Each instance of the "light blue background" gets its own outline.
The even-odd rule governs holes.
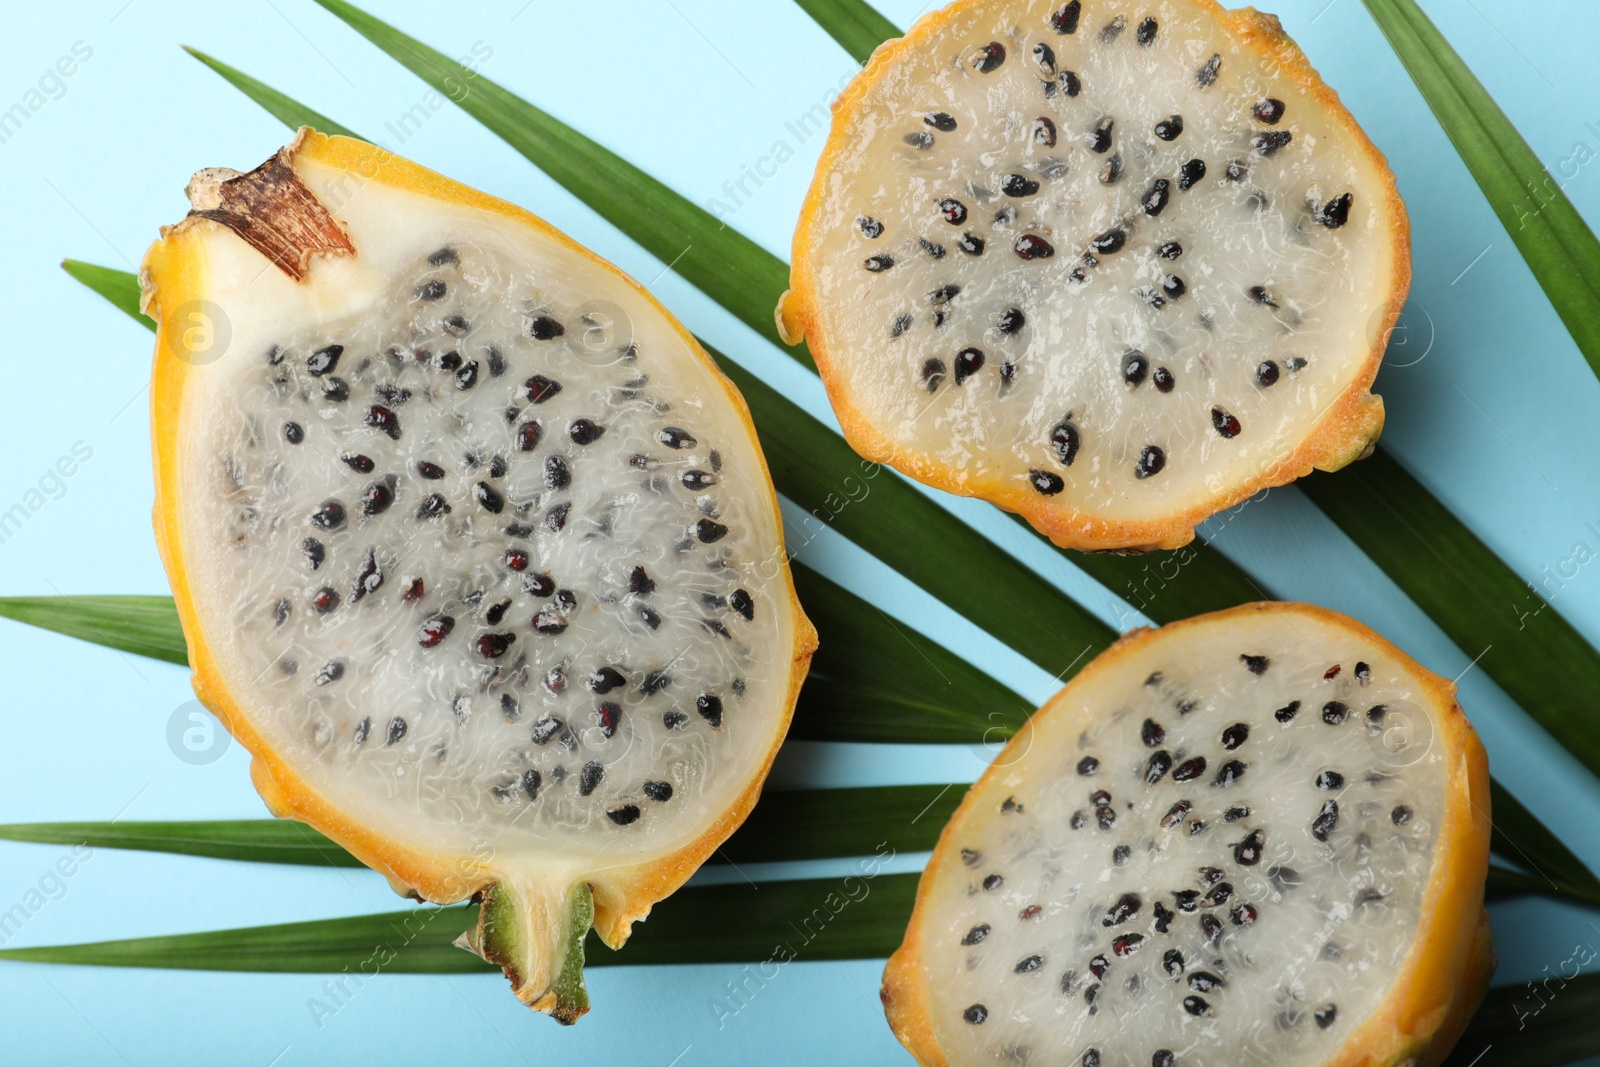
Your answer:
[[[287,138],[282,127],[177,48],[195,44],[430,167],[531,208],[650,285],[691,327],[832,424],[819,383],[603,222],[461,112],[447,105],[403,143],[386,127],[424,97],[423,85],[308,0],[11,4],[0,48],[0,111],[17,101],[79,40],[94,56],[0,150],[0,287],[9,307],[0,416],[0,512],[21,498],[80,440],[94,455],[0,552],[0,593],[164,593],[149,524],[148,333],[67,278],[55,265],[65,255],[132,270],[159,225],[182,217],[184,180],[202,165],[253,166]],[[0,965],[0,1025],[4,1062],[306,1064],[412,1060],[661,1064],[909,1063],[887,1031],[876,998],[879,963],[795,963],[720,1029],[709,1006],[739,967],[609,968],[590,972],[595,1011],[567,1030],[518,1007],[500,977],[380,977],[319,1028],[307,1006],[324,978]],[[1281,19],[1391,160],[1412,213],[1416,278],[1405,321],[1378,385],[1389,407],[1386,445],[1525,577],[1537,579],[1581,542],[1600,547],[1600,388],[1359,0],[1285,0]],[[518,0],[472,5],[371,0],[375,13],[455,56],[481,41],[494,50],[482,73],[543,106],[701,203],[784,140],[796,154],[728,221],[783,256],[821,138],[799,141],[784,126],[835,92],[855,66],[790,0]],[[238,746],[209,767],[180,762],[165,741],[169,715],[190,698],[186,671],[0,622],[7,690],[0,713],[0,821],[262,816]],[[376,875],[97,851],[11,944],[50,944],[356,914],[402,906]],[[1424,5],[1552,170],[1580,144],[1600,153],[1600,8],[1574,0],[1522,0],[1516,5],[1430,0]],[[1295,490],[1279,491],[1229,522],[1215,543],[1276,595],[1311,600],[1362,617],[1446,676],[1461,673],[1480,649],[1457,650]],[[1489,746],[1495,773],[1593,865],[1600,861],[1600,788],[1475,669],[1461,679],[1461,699]],[[1051,679],[829,532],[806,549],[811,561],[1038,699],[1052,691]],[[784,785],[969,780],[982,766],[968,749],[791,744],[776,775]],[[1504,983],[1533,979],[1600,937],[1591,912],[1527,900],[1493,909]],[[948,505],[1112,620],[1115,600],[1010,522],[969,501]],[[0,842],[0,911],[23,897],[66,849]],[[1591,566],[1559,590],[1554,603],[1593,641],[1600,642],[1600,578]],[[1566,191],[1590,220],[1600,219],[1600,165],[1579,166]],[[758,878],[843,871],[844,861],[746,872]],[[879,0],[900,26],[917,16],[920,0]]]

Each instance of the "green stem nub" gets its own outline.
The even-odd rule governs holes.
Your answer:
[[[590,1009],[583,973],[585,939],[594,919],[593,894],[586,882],[570,889],[563,899],[554,899],[536,889],[496,881],[481,892],[478,924],[459,938],[456,944],[503,968],[518,998],[534,1009],[550,1015],[562,1024],[571,1025]]]

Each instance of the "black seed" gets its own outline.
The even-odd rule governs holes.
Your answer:
[[[1133,893],[1125,893],[1112,906],[1102,921],[1102,925],[1108,927],[1122,923],[1138,914],[1142,903],[1140,897]]]
[[[349,399],[350,391],[349,384],[339,377],[329,377],[322,382],[322,392],[324,400],[335,403],[342,403]]]
[[[978,49],[969,57],[969,61],[976,71],[983,74],[991,73],[1002,65],[1006,57],[1005,48],[998,42],[991,42]]]
[[[323,587],[314,594],[311,600],[312,607],[319,614],[326,614],[339,604],[338,594],[332,589],[328,587]]]
[[[1283,131],[1268,131],[1254,135],[1251,140],[1252,148],[1260,155],[1268,158],[1291,142],[1293,136],[1290,131]]]
[[[960,287],[953,284],[947,284],[925,294],[924,298],[927,303],[935,305],[943,305],[960,294]]]
[[[375,550],[370,549],[358,570],[349,599],[351,603],[359,602],[368,592],[374,592],[382,585],[383,577],[381,570],[375,558]]]
[[[477,652],[487,658],[498,658],[504,654],[516,640],[516,635],[512,633],[495,633],[491,632],[479,636],[475,643],[475,647]]]
[[[999,873],[991,873],[983,879],[981,886],[986,891],[992,891],[1000,887],[1003,883],[1004,879]]]
[[[652,696],[660,692],[671,684],[671,677],[658,669],[646,674],[638,689],[647,696]]]
[[[934,201],[945,221],[953,225],[959,225],[965,222],[968,216],[967,207],[959,201],[952,198],[939,198]]]
[[[1002,312],[997,319],[996,326],[1002,334],[1011,335],[1015,334],[1023,328],[1026,322],[1025,315],[1019,308],[1011,307]]]
[[[936,358],[930,358],[924,362],[921,372],[922,381],[926,384],[929,393],[935,392],[943,381],[946,371],[946,367],[943,361]]]
[[[590,796],[603,779],[604,775],[604,767],[597,761],[589,761],[581,768],[578,778],[579,783],[578,790],[580,796]]]
[[[1363,661],[1358,661],[1355,666],[1354,671],[1359,684],[1366,685],[1370,681],[1371,673],[1370,665]]]
[[[1074,812],[1069,821],[1070,827],[1075,830],[1083,828],[1087,823],[1087,819],[1083,812],[1080,810]]]
[[[1127,236],[1126,231],[1118,227],[1105,232],[1092,239],[1090,243],[1094,252],[1104,255],[1115,253],[1124,247]]]
[[[1344,704],[1337,701],[1330,701],[1323,706],[1322,713],[1322,719],[1325,724],[1332,725],[1340,725],[1346,720],[1349,708]]]
[[[404,718],[395,715],[388,723],[385,743],[391,745],[396,743],[403,739],[407,731],[407,724]]]
[[[1112,808],[1103,805],[1095,808],[1095,814],[1098,827],[1103,830],[1110,830],[1115,823],[1116,819],[1116,813]]]
[[[541,404],[551,399],[561,391],[562,387],[561,383],[542,375],[534,375],[525,381],[519,391],[522,397],[534,404]]]
[[[933,260],[941,260],[946,254],[946,250],[943,246],[923,238],[918,237],[919,245]],[[910,317],[906,316],[906,325],[910,326]]]
[[[490,476],[494,478],[504,477],[507,472],[507,463],[503,456],[497,454],[491,458],[490,467]]]
[[[1061,477],[1052,472],[1036,469],[1029,471],[1029,480],[1033,487],[1040,495],[1051,496],[1058,494],[1064,489],[1064,482]]]
[[[883,224],[877,219],[863,216],[856,220],[859,229],[868,239],[877,239],[884,231]]]
[[[340,502],[331,499],[324,502],[313,511],[310,517],[310,522],[316,527],[326,530],[338,530],[346,524],[346,510]]]
[[[366,426],[380,430],[393,439],[398,440],[401,435],[401,428],[398,418],[393,411],[380,405],[373,405],[368,408],[365,414],[364,421]]]
[[[1327,800],[1322,806],[1318,814],[1314,819],[1311,826],[1312,836],[1319,841],[1326,841],[1336,827],[1339,817],[1339,810],[1337,800]]]
[[[912,325],[913,319],[911,315],[907,314],[902,314],[895,319],[891,329],[891,338],[899,338]]]
[[[423,499],[416,514],[418,519],[428,519],[435,518],[452,510],[445,498],[439,494],[435,493],[427,496]]]
[[[551,340],[565,334],[565,326],[551,316],[541,315],[526,320],[526,330],[532,338],[543,341]]]
[[[1240,722],[1230,726],[1223,731],[1221,737],[1221,743],[1226,750],[1232,751],[1240,747],[1247,739],[1249,735],[1249,728],[1247,724]]]
[[[1032,135],[1034,143],[1047,147],[1052,147],[1056,144],[1057,134],[1056,127],[1052,120],[1046,117],[1035,118],[1032,128]]]
[[[959,352],[955,360],[954,382],[959,387],[970,377],[978,372],[984,366],[985,356],[981,350],[974,348],[967,348]]]
[[[1225,812],[1224,821],[1230,823],[1249,816],[1252,810],[1247,807],[1231,807]]]
[[[986,1020],[988,1012],[985,1006],[981,1004],[973,1004],[964,1010],[963,1017],[966,1022],[972,1025],[980,1025]]]
[[[1038,258],[1048,258],[1054,254],[1054,249],[1044,238],[1031,234],[1025,234],[1017,239],[1014,245],[1014,250],[1018,257],[1025,260],[1030,260]]]
[[[1330,770],[1323,770],[1315,779],[1316,786],[1320,789],[1334,791],[1342,789],[1344,785],[1344,778],[1340,773]]]
[[[376,482],[369,485],[360,496],[363,514],[369,516],[380,514],[385,511],[394,503],[394,490],[385,482]]]
[[[1096,774],[1100,767],[1100,763],[1098,759],[1091,755],[1082,758],[1077,765],[1077,773],[1081,776],[1092,776]]]
[[[977,256],[982,254],[985,248],[985,243],[984,239],[973,234],[964,232],[955,240],[959,249],[968,255]],[[936,325],[942,322],[941,313],[936,313]]]
[[[1172,771],[1173,781],[1182,782],[1194,780],[1204,773],[1206,766],[1206,759],[1202,756],[1196,756],[1185,761]]]
[[[1000,184],[1001,190],[1005,195],[1013,197],[1026,197],[1037,193],[1040,187],[1039,182],[1020,174],[1013,173],[1004,177]]]
[[[622,719],[622,705],[612,701],[602,701],[595,711],[595,724],[606,737],[616,737],[616,726]]]
[[[1047,80],[1053,78],[1056,73],[1056,63],[1054,51],[1048,44],[1041,42],[1034,45],[1032,52],[1033,59],[1041,75]]]
[[[436,301],[444,297],[446,293],[446,284],[437,278],[426,282],[417,289],[415,293],[416,299],[429,302]]]
[[[439,356],[437,361],[440,368],[447,371],[455,371],[462,366],[462,358],[458,352],[452,350]]]
[[[1200,916],[1200,926],[1207,937],[1213,944],[1217,943],[1223,930],[1222,923],[1212,915],[1208,914]]]
[[[1152,184],[1140,200],[1142,210],[1147,214],[1153,217],[1159,215],[1168,203],[1170,195],[1169,190],[1170,184],[1168,180],[1163,178],[1158,178]]]
[[[1206,88],[1214,84],[1219,74],[1221,63],[1220,53],[1213,53],[1209,59],[1197,70],[1195,76],[1197,84],[1202,88]]]
[[[1278,366],[1274,361],[1268,360],[1259,364],[1255,372],[1256,382],[1263,387],[1269,387],[1279,381],[1280,371]]]
[[[1289,371],[1294,372],[1303,368],[1307,365],[1307,361],[1303,358],[1299,357],[1292,357],[1285,362],[1285,366]]]
[[[944,132],[953,132],[957,127],[956,120],[947,113],[937,112],[929,114],[924,117],[924,122],[935,129]],[[867,236],[877,236],[875,233]]]
[[[477,382],[479,364],[475,361],[468,361],[454,374],[454,385],[457,390],[467,390],[473,388]]]
[[[606,666],[600,668],[591,675],[586,684],[591,691],[598,694],[605,694],[626,685],[626,677],[614,667]]]
[[[1126,845],[1119,845],[1114,847],[1113,852],[1113,861],[1115,865],[1120,866],[1125,865],[1128,861],[1131,855],[1131,848]]]
[[[1089,961],[1088,967],[1092,975],[1097,978],[1103,978],[1110,967],[1110,962],[1104,954],[1098,954]]]
[[[363,455],[346,453],[340,456],[341,461],[354,470],[363,474],[371,473],[375,468],[375,462],[368,457]]]
[[[303,442],[305,436],[305,432],[302,426],[295,422],[291,421],[284,423],[282,432],[286,440],[291,444],[297,445]]]
[[[932,147],[936,140],[932,133],[924,130],[919,130],[906,134],[903,139],[905,143],[914,148],[921,150],[926,150]]]
[[[1147,784],[1154,784],[1160,781],[1173,766],[1173,757],[1164,749],[1153,754],[1148,761],[1144,776]],[[1151,743],[1147,739],[1146,744]]]
[[[1125,383],[1136,389],[1145,379],[1148,373],[1149,363],[1143,353],[1136,351],[1131,351],[1123,358],[1123,373]]]
[[[673,786],[667,782],[646,780],[641,787],[642,791],[648,799],[658,802],[665,802],[671,799],[674,793]]]
[[[544,464],[544,482],[547,488],[553,490],[566,489],[571,483],[572,477],[570,468],[562,456],[548,456]]]
[[[507,365],[504,357],[497,347],[490,346],[486,352],[486,361],[491,376],[496,377],[503,376],[507,369]]]
[[[1156,123],[1153,131],[1158,138],[1164,141],[1171,141],[1177,138],[1182,133],[1184,126],[1181,116],[1175,114]]]
[[[882,254],[878,254],[867,258],[863,263],[866,270],[876,273],[884,271],[893,266],[894,262],[892,257]]]
[[[1186,191],[1191,188],[1205,177],[1207,168],[1203,160],[1194,157],[1182,165],[1179,171],[1179,191]]]
[[[1339,229],[1348,222],[1349,213],[1353,197],[1349,191],[1322,205],[1315,213],[1316,220],[1325,227],[1332,229]]]
[[[1011,361],[1007,361],[1002,363],[999,371],[1001,379],[1001,390],[1002,394],[1008,389],[1015,379],[1017,367],[1015,363]]]
[[[1331,1002],[1313,1011],[1314,1017],[1319,1029],[1325,1029],[1332,1025],[1337,1015],[1337,1006]]]
[[[1262,831],[1254,829],[1248,836],[1234,846],[1234,857],[1236,862],[1244,866],[1252,866],[1258,863],[1262,857],[1264,842]]]
[[[607,817],[615,824],[621,826],[629,825],[638,820],[641,814],[639,806],[628,804],[615,809],[607,810]]]
[[[1191,995],[1184,998],[1182,1004],[1184,1011],[1193,1016],[1203,1016],[1209,1014],[1209,1005],[1204,999],[1198,996]]]
[[[1118,182],[1122,174],[1122,162],[1120,154],[1114,154],[1103,164],[1097,179],[1103,184],[1112,185]]]
[[[1142,46],[1148,47],[1156,39],[1158,28],[1158,21],[1152,17],[1145,17],[1136,28],[1136,41]]]
[[[1180,277],[1172,274],[1168,274],[1163,277],[1162,287],[1167,299],[1175,300],[1183,296],[1186,291],[1186,285]]]
[[[531,739],[538,745],[544,745],[561,730],[564,724],[561,719],[546,715],[533,725]]]
[[[312,570],[316,570],[324,561],[326,553],[325,546],[315,538],[307,538],[302,541],[301,549],[309,562]]]
[[[1112,945],[1112,951],[1116,956],[1125,958],[1131,955],[1143,943],[1144,935],[1136,933],[1127,933],[1114,938]]]
[[[505,503],[503,495],[497,490],[486,482],[479,481],[474,488],[474,497],[483,508],[493,514],[498,514],[502,512]]]
[[[1076,32],[1081,14],[1081,0],[1070,0],[1050,16],[1051,27],[1059,34],[1071,34]]]
[[[574,442],[579,445],[588,445],[599,439],[605,432],[604,426],[588,418],[579,418],[573,422],[569,428],[569,435]]]
[[[720,540],[729,532],[727,527],[708,518],[701,518],[694,527],[695,536],[701,543],[710,544]]]
[[[1275,309],[1279,307],[1265,287],[1261,286],[1252,286],[1247,291],[1247,296],[1254,302]]]
[[[723,706],[720,698],[713,695],[703,693],[696,698],[696,712],[714,728],[719,728],[722,720]]]
[[[331,344],[313,353],[307,360],[307,368],[309,373],[314,376],[320,377],[332,372],[337,366],[344,349],[342,345]]]
[[[1223,764],[1213,780],[1213,785],[1220,787],[1227,787],[1233,785],[1245,774],[1246,765],[1238,760],[1230,760]]]
[[[1176,949],[1169,949],[1164,953],[1162,965],[1168,976],[1175,980],[1184,973],[1184,959],[1180,951]]]
[[[512,602],[509,598],[505,598],[488,608],[485,614],[486,621],[491,625],[499,625],[510,607]]]
[[[1252,107],[1253,118],[1267,125],[1276,125],[1282,117],[1285,111],[1285,103],[1277,98],[1266,98]]]
[[[1211,413],[1213,426],[1217,433],[1225,439],[1231,439],[1237,436],[1241,430],[1240,422],[1236,417],[1220,408],[1213,408]]]
[[[1058,77],[1057,83],[1064,94],[1070,98],[1074,98],[1081,94],[1082,86],[1081,78],[1076,72],[1069,70],[1062,70]],[[1047,97],[1052,86],[1047,81],[1046,85]]]
[[[1238,182],[1243,180],[1248,174],[1248,168],[1242,161],[1234,160],[1228,163],[1225,170],[1225,176],[1227,181],[1234,182]]]
[[[1165,466],[1165,453],[1160,447],[1153,445],[1145,445],[1142,450],[1135,467],[1135,477],[1142,479],[1152,476],[1160,472]]]
[[[1141,726],[1141,736],[1144,744],[1148,747],[1157,747],[1164,741],[1165,735],[1164,728],[1152,719],[1147,718]]]
[[[665,427],[657,433],[657,440],[668,447],[681,450],[694,448],[698,443],[696,439],[685,430],[675,427]]]
[[[1171,806],[1161,820],[1162,828],[1171,829],[1178,825],[1182,820],[1193,808],[1188,800],[1181,800]]]
[[[1158,933],[1168,933],[1171,921],[1175,918],[1175,913],[1158,901],[1153,904],[1154,927]],[[1181,955],[1179,959],[1181,964]]]
[[[749,592],[741,588],[733,591],[728,597],[728,605],[748,621],[753,621],[755,608],[753,598]]]
[[[1108,117],[1102,119],[1091,132],[1088,139],[1088,145],[1090,150],[1098,154],[1104,154],[1112,147],[1115,121]]]
[[[1398,805],[1391,812],[1391,819],[1394,825],[1400,826],[1409,822],[1412,816],[1412,812],[1410,808],[1404,805]]]

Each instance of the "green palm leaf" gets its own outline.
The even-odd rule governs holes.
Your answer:
[[[171,596],[0,597],[0,616],[124,651],[187,666],[187,649]]]
[[[345,136],[360,139],[359,135],[324,115],[305,106],[246,74],[219,61],[200,50],[183,45],[185,51],[233,84],[274,117],[292,128],[308,125],[323,133]]]
[[[1593,371],[1600,372],[1600,242],[1530,146],[1414,0],[1363,0],[1367,8],[1410,75]]]
[[[929,851],[966,791],[966,785],[950,784],[766,791],[744,824],[715,854],[711,863],[748,863],[793,861],[872,855],[885,846],[897,852]],[[87,846],[188,855],[227,860],[313,866],[360,867],[359,861],[312,827],[292,820],[252,819],[160,822],[63,822],[0,825],[0,840]]]
[[[857,0],[795,0],[818,23],[829,27],[829,33],[858,63],[865,64],[875,49],[886,40],[900,34],[895,25],[868,5]]]

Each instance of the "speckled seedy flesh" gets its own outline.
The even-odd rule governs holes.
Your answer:
[[[744,818],[781,739],[815,638],[793,600],[773,490],[743,404],[688,334],[633,282],[529,216],[365,145],[306,133],[252,176],[203,171],[190,190],[204,209],[165,233],[146,260],[147,305],[162,327],[156,366],[157,524],[197,668],[196,687],[257,755],[256,780],[273,807],[316,823],[408,889],[434,900],[483,899],[486,921],[465,944],[504,966],[522,999],[569,1022],[583,1011],[579,917],[614,944]],[[227,182],[256,186],[231,200],[233,214],[212,209]],[[301,225],[320,203],[336,224]],[[194,345],[195,314],[212,331]]]
[[[938,487],[991,500],[1021,513],[1060,544],[1089,549],[1176,547],[1213,511],[1317,468],[1334,469],[1364,453],[1382,427],[1382,403],[1368,394],[1385,338],[1409,286],[1406,218],[1384,160],[1269,15],[1225,12],[1209,0],[965,0],[930,16],[881,50],[843,96],[795,238],[793,284],[778,312],[786,336],[809,341],[847,435],[858,449]]]
[[[886,970],[884,996],[892,1027],[924,1064],[1060,1063],[1123,1067],[1283,1067],[1437,1061],[1487,983],[1486,951],[1477,947],[1487,855],[1487,774],[1481,747],[1450,696],[1453,688],[1351,620],[1299,605],[1269,604],[1236,609],[1124,639],[1042,709],[977,784],[948,826],[923,878],[907,939]]]

